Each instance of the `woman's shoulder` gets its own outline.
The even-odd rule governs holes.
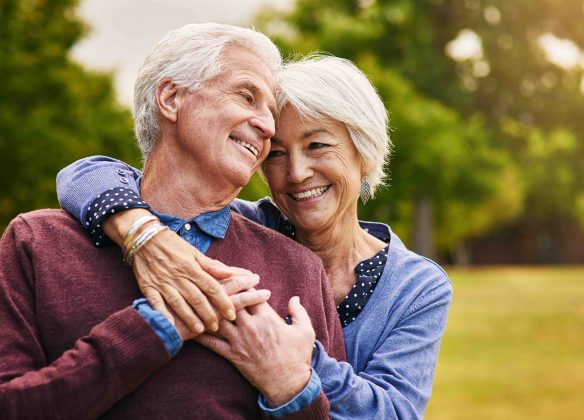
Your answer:
[[[259,224],[277,231],[280,224],[284,217],[282,213],[271,199],[270,197],[265,197],[255,202],[239,199],[234,200],[230,205],[231,210]]]
[[[374,236],[380,239],[389,238],[389,243],[387,264],[390,264],[389,270],[383,270],[386,277],[390,276],[393,280],[402,283],[408,283],[411,287],[415,284],[420,287],[429,288],[439,287],[445,289],[450,289],[451,285],[448,276],[442,267],[434,261],[429,258],[418,254],[408,249],[396,233],[386,224],[377,222],[361,221],[360,225]]]

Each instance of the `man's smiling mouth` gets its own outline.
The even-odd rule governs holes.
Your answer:
[[[255,147],[248,143],[238,139],[230,136],[229,138],[238,144],[242,146],[255,156],[257,158],[259,154],[258,150]]]

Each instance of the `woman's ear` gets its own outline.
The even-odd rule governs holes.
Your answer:
[[[177,96],[178,90],[176,85],[171,79],[163,79],[158,85],[156,89],[156,100],[159,111],[162,116],[172,122],[176,122],[178,114],[178,100]]]

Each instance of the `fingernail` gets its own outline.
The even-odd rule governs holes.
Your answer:
[[[234,310],[233,309],[229,309],[226,315],[228,320],[230,321],[234,321],[236,318],[236,314]]]
[[[199,323],[195,323],[194,326],[195,331],[198,333],[202,333],[204,331],[204,327],[203,325]]]
[[[216,323],[212,323],[210,327],[210,331],[212,332],[216,332],[218,329],[218,324]]]

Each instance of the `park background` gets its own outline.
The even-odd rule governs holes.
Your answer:
[[[317,50],[352,59],[372,79],[390,112],[394,149],[388,186],[360,210],[360,218],[388,222],[412,249],[445,265],[454,286],[454,300],[438,363],[433,396],[426,413],[426,419],[578,419],[584,414],[584,142],[584,0],[281,0],[266,2],[259,0],[0,0],[0,233],[17,213],[56,205],[55,176],[59,169],[78,158],[94,154],[108,154],[141,166],[133,138],[130,106],[133,79],[146,53],[163,34],[186,23],[212,21],[255,26],[274,39],[287,58]],[[256,199],[269,193],[261,180],[256,178],[242,193],[243,198]]]

